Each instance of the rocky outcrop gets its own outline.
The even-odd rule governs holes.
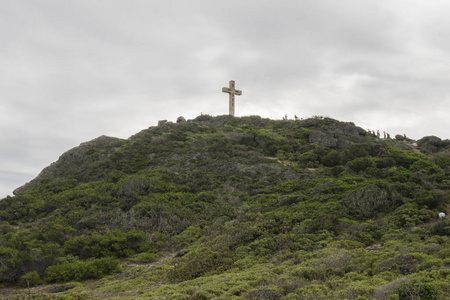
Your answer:
[[[182,116],[181,116],[177,118],[176,123],[178,124],[182,123],[186,123],[186,119]]]
[[[332,148],[337,146],[337,140],[333,137],[330,136],[319,130],[315,130],[309,137],[309,142],[313,144],[316,144],[320,146],[328,147]]]
[[[418,146],[420,147],[420,151],[424,153],[434,153],[438,152],[443,149],[450,147],[450,142],[448,139],[444,140],[438,137],[434,136],[425,136],[417,141]]]
[[[420,147],[421,146],[426,143],[430,144],[431,145],[436,147],[440,147],[442,144],[442,139],[438,137],[434,136],[426,136],[421,139],[418,140],[417,143]]]

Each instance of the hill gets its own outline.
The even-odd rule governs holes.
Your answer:
[[[0,279],[3,296],[8,299],[21,299],[30,293],[39,299],[104,299],[413,299],[450,299],[450,220],[435,218],[450,202],[450,142],[433,136],[412,142],[403,138],[383,139],[350,123],[319,117],[302,120],[270,120],[254,116],[238,118],[227,116],[214,117],[203,115],[187,122],[180,118],[177,123],[161,122],[125,140],[103,136],[68,151],[29,183],[17,189],[14,196],[0,200]]]

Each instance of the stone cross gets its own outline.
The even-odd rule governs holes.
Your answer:
[[[235,101],[234,96],[237,95],[242,95],[242,91],[240,90],[236,90],[235,87],[235,83],[232,79],[229,83],[229,88],[224,87],[222,90],[222,92],[229,93],[229,115],[234,116],[235,114]]]

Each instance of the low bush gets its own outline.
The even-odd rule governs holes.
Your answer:
[[[175,282],[190,280],[204,275],[215,270],[223,271],[231,267],[233,262],[232,260],[231,253],[223,253],[210,251],[205,249],[191,252],[180,258],[175,267],[168,272],[167,276],[170,281]]]
[[[95,234],[91,236],[79,236],[73,237],[67,241],[64,245],[66,252],[84,259],[93,257],[97,258],[114,256],[119,258],[128,257],[137,253],[149,250],[149,246],[144,239],[145,236],[143,232],[132,230],[128,232],[124,232],[120,230],[113,230],[101,235],[102,234]]]
[[[396,290],[399,296],[399,300],[410,300],[414,299],[433,300],[438,300],[437,293],[431,285],[426,283],[419,283],[414,281],[412,282],[404,283]]]
[[[401,198],[398,194],[382,189],[375,185],[370,184],[346,195],[343,200],[342,204],[347,213],[356,218],[362,220],[375,218],[379,212],[386,212],[397,206],[401,203]]]
[[[375,167],[375,163],[373,159],[369,157],[360,157],[348,162],[347,165],[349,168],[355,172],[359,172],[364,171],[369,168],[374,167]]]
[[[265,287],[263,288],[259,288],[252,291],[247,294],[244,298],[245,299],[251,300],[256,299],[273,300],[277,300],[281,299],[282,295],[280,291],[276,288],[272,287]]]
[[[145,263],[150,263],[158,261],[159,256],[155,253],[151,253],[145,252],[146,253],[141,253],[137,256],[140,262]]]
[[[446,236],[450,236],[450,220],[440,220],[434,224],[430,231],[431,234],[434,235]]]
[[[78,261],[78,262],[58,264],[59,265],[53,265],[47,268],[46,273],[46,280],[50,282],[59,282],[57,283],[72,281],[79,281],[96,278],[100,278],[107,275],[115,273],[120,271],[119,260],[111,257],[108,257],[85,262]]]
[[[298,299],[329,299],[328,293],[329,295],[330,291],[331,290],[327,287],[323,285],[317,284],[312,284],[304,287],[302,287],[296,290],[295,294],[299,296],[300,298]]]
[[[33,287],[42,284],[42,280],[37,271],[31,271],[21,276],[20,281],[21,285],[25,287]]]

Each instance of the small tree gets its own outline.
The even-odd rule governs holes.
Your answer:
[[[30,288],[28,287],[31,287],[36,286],[42,284],[42,280],[37,272],[38,271],[31,271],[21,276],[20,281],[22,286]]]

